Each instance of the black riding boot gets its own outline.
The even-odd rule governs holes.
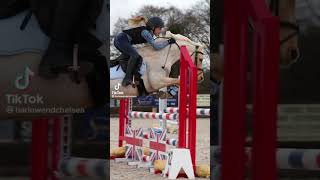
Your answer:
[[[76,28],[81,22],[82,16],[81,11],[82,13],[85,7],[86,0],[58,0],[56,9],[54,13],[53,24],[51,28],[50,35],[51,40],[48,48],[43,57],[41,62],[39,66],[39,75],[48,79],[57,77],[59,72],[66,70],[66,67],[72,65],[73,50],[74,42],[74,34],[79,31],[83,30]]]
[[[39,66],[39,75],[47,79],[52,79],[58,77],[58,73],[62,71],[62,69],[65,69],[72,64],[73,52],[73,46],[74,45],[70,44],[69,45],[64,42],[60,42],[53,40],[52,39],[47,50],[43,57],[41,62]]]
[[[100,54],[98,53],[94,56],[92,56],[94,65],[94,70],[89,73],[86,77],[89,89],[90,94],[95,104],[95,107],[99,107],[106,104],[109,100],[110,91],[109,84],[109,78],[110,76],[106,58]]]
[[[134,70],[136,66],[138,58],[133,57],[131,56],[128,62],[126,70],[126,74],[122,82],[122,86],[126,87],[127,86],[134,83],[133,80],[133,76]]]

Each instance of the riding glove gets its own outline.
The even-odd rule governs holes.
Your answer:
[[[176,41],[174,38],[170,38],[168,41],[169,44],[173,44],[177,42]]]

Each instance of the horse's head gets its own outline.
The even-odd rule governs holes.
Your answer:
[[[295,13],[295,0],[269,0],[270,7],[274,14],[274,15],[279,16],[280,20],[280,41],[281,45],[280,54],[280,65],[287,66],[288,66],[297,61],[300,57],[300,52],[298,46],[298,38],[299,28],[296,22]]]
[[[197,69],[197,76],[198,82],[202,82],[204,79],[203,62],[204,57],[202,56],[204,55],[203,50],[203,46],[201,46],[195,45],[195,49],[194,50],[190,55],[193,60],[195,65],[196,65]]]
[[[203,63],[204,47],[202,44],[193,42],[188,38],[179,34],[173,34],[169,31],[167,31],[165,37],[170,38],[174,38],[176,41],[177,45],[181,46],[184,45],[186,46],[189,52],[194,64],[196,65],[197,69],[197,76],[198,82],[202,82],[204,79]]]

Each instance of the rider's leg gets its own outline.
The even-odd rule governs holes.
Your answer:
[[[127,36],[125,34],[121,33],[116,36],[115,35],[114,41],[114,45],[118,51],[119,50],[121,52],[120,57],[119,55],[116,59],[119,61],[128,61],[130,59],[130,55],[126,53],[125,48],[123,44],[127,43],[128,41],[129,43],[129,40]]]
[[[122,83],[123,86],[127,86],[133,83],[133,76],[135,69],[136,66],[139,61],[143,59],[142,58],[138,53],[134,47],[133,49],[133,47],[129,41],[129,40],[126,34],[122,33],[120,33],[115,39],[114,43],[117,48],[118,49],[123,53],[129,55],[130,57],[128,61],[127,69],[126,70],[126,74],[122,82]]]
[[[133,55],[131,55],[127,65],[126,74],[122,82],[123,87],[124,86],[127,86],[131,84],[133,84],[133,75],[135,71],[135,67],[136,67],[138,60],[139,62],[141,58],[142,60],[142,57],[138,55],[139,56]]]
[[[130,56],[126,54],[122,53],[121,54],[121,55],[117,57],[117,60],[120,61],[128,61],[130,58]]]
[[[89,33],[85,33],[80,37],[78,38],[79,52],[79,60],[88,62],[93,64],[93,70],[85,66],[83,62],[81,65],[80,70],[87,72],[90,72],[86,77],[89,88],[89,92],[94,102],[96,107],[101,106],[108,102],[108,98],[110,93],[108,91],[110,90],[109,85],[109,70],[106,58],[102,55],[98,49],[102,44],[97,38]]]
[[[98,49],[102,46],[102,42],[89,32],[84,32],[80,34],[82,35],[78,37],[76,41],[78,45],[79,49],[79,59],[82,61],[90,61],[91,57],[96,55],[99,54]]]
[[[74,32],[80,30],[75,28],[77,24],[81,23],[81,13],[85,7],[86,0],[69,0],[67,1],[63,0],[59,0],[56,9],[50,34],[51,38],[48,49],[44,55],[41,63],[39,67],[39,74],[44,77],[49,78],[53,78],[57,77],[57,73],[63,68],[67,66],[72,64],[72,60],[74,40]]]
[[[110,92],[109,83],[109,77],[110,77],[106,58],[102,55],[98,53],[97,54],[97,55],[90,57],[92,58],[91,62],[93,63],[95,68],[94,71],[92,71],[86,76],[89,88],[89,91],[94,102],[96,107],[102,106],[103,105],[107,102],[109,102],[109,96]]]

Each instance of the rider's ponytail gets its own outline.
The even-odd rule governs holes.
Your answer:
[[[147,18],[143,16],[138,16],[134,17],[128,20],[128,24],[130,28],[131,26],[131,28],[141,26],[145,26],[147,22]]]

